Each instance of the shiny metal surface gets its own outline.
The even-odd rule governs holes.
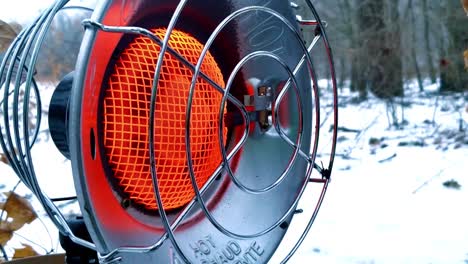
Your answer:
[[[0,142],[14,170],[39,199],[60,231],[77,243],[98,250],[101,263],[243,263],[266,263],[279,246],[307,184],[319,184],[323,186],[315,209],[305,230],[283,261],[287,262],[300,245],[312,225],[322,202],[329,183],[334,157],[338,116],[336,86],[332,56],[323,25],[311,2],[305,1],[314,17],[297,22],[289,1],[275,0],[254,0],[249,2],[238,0],[214,1],[209,5],[203,0],[178,1],[162,0],[157,3],[149,0],[114,0],[100,1],[90,20],[83,21],[86,31],[76,69],[76,74],[71,97],[69,133],[70,139],[70,151],[76,188],[82,212],[94,244],[80,239],[72,233],[60,211],[41,190],[37,182],[30,150],[36,140],[27,128],[27,115],[23,115],[23,132],[20,131],[19,113],[30,112],[28,101],[21,105],[14,99],[13,112],[8,105],[9,95],[18,98],[21,76],[26,72],[26,98],[36,98],[40,103],[40,95],[33,78],[33,68],[45,34],[54,16],[69,1],[59,0],[30,27],[25,29],[11,47],[0,67],[0,76],[6,76],[3,104],[4,117]],[[152,179],[159,211],[159,215],[150,215],[133,208],[122,208],[120,195],[112,189],[102,168],[103,158],[94,140],[99,141],[99,95],[102,91],[108,62],[125,35],[143,35],[161,46],[161,54],[168,53],[180,60],[184,66],[193,71],[185,125],[188,167],[196,197],[184,208],[177,212],[165,212],[159,191],[154,161],[155,154],[153,133],[150,133],[150,155],[152,166]],[[223,122],[223,108],[229,104],[242,119],[242,125],[234,129],[227,145],[220,140],[223,161],[204,186],[199,189],[195,181],[192,164],[190,134],[191,105],[197,78],[202,78],[223,96],[218,122]],[[312,58],[319,42],[324,44],[328,67],[332,77],[334,125],[329,163],[326,168],[315,163],[320,133],[320,104],[317,81],[319,77],[315,71]],[[271,126],[266,130],[252,124],[251,113],[241,101],[245,94],[243,87],[272,87]],[[167,45],[172,29],[181,27],[195,34],[205,46],[197,64],[193,65]],[[199,70],[208,49],[221,59],[227,86],[222,87]],[[149,112],[151,116],[148,128],[153,132],[157,89],[164,56],[160,56],[156,68]],[[161,40],[148,29],[148,15],[158,24],[167,26],[167,35]],[[316,36],[308,48],[304,44],[299,26],[316,27]],[[16,59],[23,72],[17,74],[14,86],[10,86]],[[9,116],[13,116],[14,124],[10,123]]]

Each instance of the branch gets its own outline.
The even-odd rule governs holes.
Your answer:
[[[395,152],[393,155],[389,157],[382,160],[377,161],[380,163],[383,163],[391,160],[397,156],[397,155]]]
[[[420,190],[431,182],[435,179],[441,176],[442,174],[445,170],[446,169],[443,169],[441,170],[435,175],[429,179],[427,180],[416,189],[411,193],[414,194],[415,194]]]

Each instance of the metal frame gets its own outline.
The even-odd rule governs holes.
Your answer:
[[[157,250],[168,238],[172,243],[173,248],[183,262],[191,263],[180,247],[174,234],[175,229],[180,225],[185,215],[196,205],[200,206],[203,213],[213,226],[226,236],[238,239],[254,238],[265,235],[275,229],[294,214],[298,203],[308,183],[318,183],[323,185],[317,204],[306,228],[282,263],[286,263],[297,250],[309,231],[317,215],[327,190],[333,165],[336,146],[338,114],[337,89],[332,54],[323,24],[310,0],[305,1],[314,16],[313,20],[297,20],[299,25],[316,27],[316,36],[308,48],[303,44],[301,34],[296,27],[280,14],[271,9],[261,6],[252,6],[240,9],[225,18],[212,34],[206,44],[197,64],[193,65],[168,46],[169,38],[188,0],[181,0],[178,5],[167,28],[166,37],[161,40],[146,28],[107,26],[93,20],[86,20],[82,23],[88,30],[141,35],[148,37],[161,46],[161,54],[169,53],[177,58],[186,66],[194,71],[189,94],[185,128],[188,166],[193,187],[196,195],[173,223],[169,221],[162,203],[155,166],[154,134],[150,132],[150,157],[152,161],[151,172],[159,212],[165,232],[157,242],[147,247],[121,247],[100,255],[101,263],[111,263],[121,260],[119,253],[143,253]],[[79,238],[73,234],[61,212],[40,188],[35,173],[31,151],[37,136],[41,118],[40,94],[33,77],[34,67],[46,34],[55,15],[64,8],[68,0],[59,0],[48,9],[28,28],[24,29],[8,50],[3,61],[0,65],[0,76],[6,75],[5,80],[0,80],[4,85],[3,114],[2,133],[0,133],[0,143],[5,154],[14,171],[26,185],[38,198],[45,210],[61,233],[69,236],[75,243],[96,250],[95,245]],[[285,169],[273,183],[261,189],[254,189],[244,185],[234,175],[229,165],[230,159],[237,154],[247,139],[249,132],[250,117],[244,105],[229,93],[233,79],[242,66],[250,60],[259,56],[268,57],[283,67],[290,77],[279,95],[275,98],[272,116],[274,130],[294,151]],[[284,23],[295,36],[303,51],[303,56],[293,70],[278,55],[265,51],[254,52],[241,59],[230,76],[225,90],[200,71],[204,57],[219,32],[231,21],[242,14],[255,11],[267,13]],[[268,228],[252,234],[240,234],[229,230],[219,223],[210,212],[203,198],[203,194],[214,181],[217,175],[224,169],[232,182],[242,191],[253,194],[257,194],[267,192],[279,185],[288,175],[294,163],[299,157],[309,163],[299,193],[287,212]],[[222,113],[227,100],[237,107],[242,114],[245,130],[240,141],[227,154],[224,146],[221,131],[219,131],[223,162],[201,190],[196,183],[190,153],[190,129],[191,107],[196,81],[199,76],[205,80],[224,96],[220,110],[219,122],[223,122]],[[296,98],[300,97],[296,76],[305,64],[313,84],[315,115],[313,146],[309,154],[301,150],[302,135],[302,110],[304,106],[298,98],[297,103],[300,126],[297,133],[295,142],[288,137],[279,124],[277,109],[287,91],[293,86]],[[328,59],[328,67],[332,76],[334,127],[328,167],[324,168],[315,163],[320,133],[320,108],[317,82],[310,53],[321,39]],[[20,113],[29,113],[29,103],[31,96],[31,88],[38,103],[37,110],[37,128],[32,137],[28,128],[28,115],[23,115],[21,124],[19,119]],[[162,68],[164,56],[160,56],[157,62],[151,99],[149,130],[154,131],[154,113],[159,76]],[[23,105],[19,101],[22,72],[27,74]],[[319,177],[312,178],[312,172],[315,168],[320,173]],[[15,72],[14,65],[19,62],[20,72]],[[13,104],[10,110],[9,99],[13,94]],[[10,86],[12,78],[16,74],[14,86]],[[13,124],[9,123],[12,116]]]
[[[3,117],[2,132],[0,135],[0,143],[9,163],[15,172],[22,181],[33,193],[39,200],[44,207],[46,212],[62,234],[68,235],[74,242],[83,246],[94,249],[94,245],[75,236],[67,225],[66,220],[56,205],[43,192],[39,186],[34,168],[31,150],[37,137],[38,130],[35,131],[33,137],[30,136],[28,121],[28,115],[23,115],[22,123],[20,123],[19,118],[20,113],[30,113],[29,102],[31,98],[31,88],[33,88],[34,94],[38,102],[40,102],[40,97],[36,82],[33,78],[35,64],[47,33],[54,17],[64,7],[68,0],[59,0],[49,8],[30,26],[24,29],[15,40],[8,49],[0,66],[0,76],[6,76],[5,80],[0,81],[4,85],[3,102]],[[21,87],[21,76],[26,73],[26,81],[24,85],[24,100],[22,104],[19,102],[19,98]],[[42,111],[40,103],[37,104],[37,117],[36,126],[39,130],[41,119]],[[13,104],[9,110],[9,100],[11,95],[13,95]],[[16,76],[14,82],[14,86],[10,88],[12,76]],[[13,124],[10,124],[10,118],[13,118]],[[18,67],[14,68],[18,62]],[[18,130],[22,127],[23,131]]]

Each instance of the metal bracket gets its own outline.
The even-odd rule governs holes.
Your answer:
[[[272,113],[271,109],[273,100],[273,95],[272,88],[268,86],[261,86],[256,90],[254,95],[244,95],[244,105],[247,106],[253,107],[257,117],[256,120],[258,121],[260,128],[264,131],[269,129],[272,125],[270,119]]]

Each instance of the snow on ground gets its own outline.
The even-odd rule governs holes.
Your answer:
[[[468,212],[467,208],[468,196],[468,134],[458,131],[461,117],[464,129],[468,129],[468,98],[460,96],[437,96],[433,91],[435,85],[428,85],[425,93],[411,92],[411,97],[405,98],[404,118],[407,122],[403,129],[389,128],[385,103],[374,99],[359,104],[345,103],[351,98],[341,93],[340,116],[340,127],[356,130],[356,132],[340,132],[338,149],[332,181],[317,219],[308,236],[291,263],[463,263],[468,263]],[[458,188],[447,188],[443,184],[451,181],[462,186]]]
[[[399,122],[404,115],[404,126],[400,128],[389,127],[386,103],[371,97],[367,102],[353,103],[355,95],[346,90],[340,92],[340,126],[339,140],[332,181],[317,219],[304,243],[289,263],[357,263],[362,264],[379,263],[468,263],[468,212],[466,204],[468,200],[468,135],[459,131],[460,122],[468,130],[467,98],[462,96],[438,96],[435,92],[437,86],[428,84],[424,93],[417,92],[414,83],[408,83],[408,97],[404,99],[405,108],[397,107]],[[33,151],[38,160],[35,164],[42,187],[50,197],[70,196],[74,194],[70,165],[55,148],[44,132]],[[57,244],[57,231],[45,216],[40,205],[35,200],[33,203],[44,223],[37,220],[20,230],[19,234],[44,247],[34,246],[40,254],[52,249],[60,250]],[[288,246],[292,245],[294,236],[300,234],[307,218],[312,212],[320,186],[310,185],[300,206],[305,212],[295,217],[284,243],[271,263],[277,263],[280,256],[287,253]],[[6,165],[0,164],[0,191],[8,191],[16,184],[17,179]],[[318,149],[322,155],[316,159],[327,163],[329,121],[324,123],[321,140],[326,143]],[[20,247],[20,242],[32,244],[17,235],[5,248]],[[65,206],[64,213],[77,212],[77,205]],[[21,184],[17,192],[24,195],[30,193]],[[323,119],[330,118],[324,108]],[[451,181],[452,188],[443,186]],[[325,92],[324,96],[329,99],[330,95]]]

